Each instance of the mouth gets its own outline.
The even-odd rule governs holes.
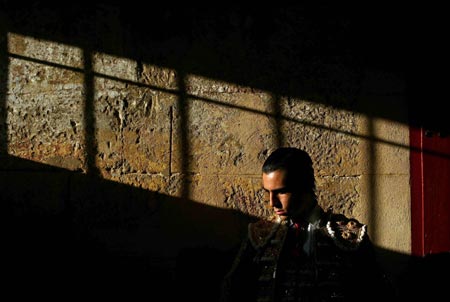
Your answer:
[[[286,212],[283,210],[275,210],[275,213],[280,216],[286,215]]]

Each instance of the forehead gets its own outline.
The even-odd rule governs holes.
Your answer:
[[[262,176],[263,187],[266,189],[271,190],[283,187],[286,185],[286,172],[283,170],[277,170],[267,173],[263,173]]]

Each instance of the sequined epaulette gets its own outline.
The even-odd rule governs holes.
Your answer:
[[[361,223],[357,220],[352,218],[348,218],[343,215],[331,215],[325,227],[327,235],[332,238],[336,245],[340,248],[347,250],[356,250],[359,246],[366,236],[366,232],[367,226]]]
[[[258,249],[265,245],[275,233],[279,227],[281,222],[279,217],[273,216],[267,219],[262,219],[256,222],[248,224],[248,236],[251,243],[255,249]]]

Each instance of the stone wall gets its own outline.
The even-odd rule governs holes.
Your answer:
[[[395,71],[377,69],[358,57],[352,62],[353,48],[339,49],[349,41],[337,38],[348,30],[346,21],[335,17],[331,23],[320,27],[288,10],[280,9],[271,24],[280,26],[272,31],[260,25],[269,12],[259,18],[247,12],[234,11],[198,13],[194,21],[171,10],[161,10],[167,15],[155,17],[147,32],[142,19],[138,22],[115,6],[94,6],[94,10],[83,7],[70,14],[65,10],[35,7],[31,12],[18,9],[6,11],[2,30],[1,77],[1,157],[0,170],[2,202],[7,204],[8,221],[19,235],[10,237],[24,250],[41,247],[35,254],[54,259],[39,241],[70,254],[82,253],[88,261],[108,273],[112,261],[127,273],[130,267],[165,280],[173,280],[180,251],[198,247],[227,250],[239,241],[250,219],[268,215],[262,199],[260,168],[267,155],[278,146],[295,146],[307,150],[314,161],[319,201],[322,206],[357,218],[369,224],[369,232],[379,247],[398,253],[410,253],[408,130],[403,78]],[[326,37],[315,41],[308,30],[322,29]],[[323,58],[318,52],[327,41]],[[32,259],[25,264],[41,268]]]

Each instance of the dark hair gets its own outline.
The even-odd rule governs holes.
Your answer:
[[[286,171],[288,186],[298,189],[306,193],[315,193],[315,181],[313,165],[312,161],[308,153],[300,149],[292,147],[280,147],[271,153],[265,161],[262,167],[262,172],[266,174],[278,170],[282,170]]]

